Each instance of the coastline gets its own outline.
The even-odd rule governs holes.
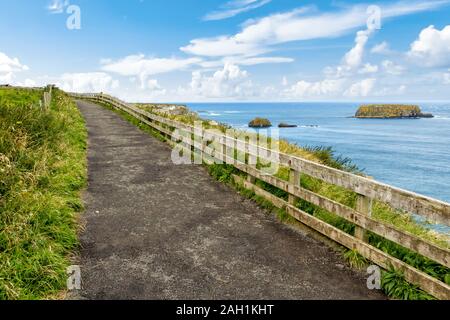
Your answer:
[[[198,104],[191,103],[187,105],[194,111],[203,110],[208,112],[200,114],[201,117],[231,125],[239,129],[248,129],[248,121],[257,116],[265,117],[276,123],[285,122],[297,124],[298,128],[280,129],[280,137],[300,146],[332,146],[338,154],[351,159],[377,179],[386,183],[445,201],[450,202],[450,186],[444,175],[450,175],[450,153],[446,152],[450,138],[450,103],[434,104],[427,105],[425,110],[433,112],[435,118],[413,119],[418,121],[409,122],[404,119],[368,119],[358,120],[350,115],[354,113],[357,104],[353,103],[335,105],[335,103],[314,104],[304,103],[286,105],[285,103],[275,104],[222,103]]]
[[[450,136],[445,128],[450,129],[450,103],[434,104],[426,107],[435,114],[436,118],[413,118],[420,121],[408,122],[406,118],[394,119],[365,119],[358,121],[354,116],[348,117],[357,107],[356,103],[340,104],[337,108],[335,103],[326,104],[308,103],[291,104],[288,109],[285,103],[275,104],[220,103],[200,104],[187,103],[190,109],[197,112],[201,110],[200,117],[230,125],[237,129],[248,130],[248,120],[258,116],[266,117],[276,123],[283,122],[295,123],[299,127],[280,130],[280,138],[301,146],[331,146],[341,158],[349,157],[368,174],[385,183],[448,202],[450,201],[450,193],[445,192],[449,186],[444,176],[446,172],[450,173],[450,155],[445,152],[445,143],[450,140]],[[443,233],[450,234],[450,227],[430,225],[420,222],[425,228]]]

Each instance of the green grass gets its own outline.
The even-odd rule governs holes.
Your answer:
[[[121,110],[109,104],[101,102],[96,101],[95,103],[104,107],[105,108],[114,112],[121,116],[122,118],[131,123],[137,127],[141,130],[151,135],[161,141],[164,142],[167,140],[165,136],[160,132],[156,130],[139,120],[128,113]]]
[[[369,265],[369,261],[368,261],[355,250],[348,250],[344,253],[344,257],[351,267],[352,267],[356,269],[362,270]]]
[[[397,270],[392,269],[382,272],[381,286],[383,290],[387,295],[396,299],[409,300],[436,300],[432,296],[421,290],[420,288],[409,283],[405,280],[403,274]]]
[[[70,264],[70,257],[78,246],[77,233],[78,226],[77,215],[83,208],[79,193],[86,186],[86,148],[87,134],[83,118],[73,101],[65,93],[54,89],[52,102],[49,110],[42,110],[39,103],[43,94],[42,90],[9,89],[0,89],[0,299],[45,299],[57,296],[66,286],[66,269]]]

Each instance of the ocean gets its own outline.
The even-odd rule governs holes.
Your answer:
[[[188,103],[189,108],[199,113],[201,117],[228,124],[236,128],[247,129],[249,121],[256,117],[268,118],[275,127],[281,122],[298,125],[298,127],[280,129],[280,137],[302,146],[332,146],[336,154],[349,158],[368,175],[373,177],[378,181],[448,202],[450,202],[450,103],[415,103],[421,106],[423,112],[431,112],[436,118],[410,119],[361,119],[351,118],[359,107],[358,103],[330,103]]]

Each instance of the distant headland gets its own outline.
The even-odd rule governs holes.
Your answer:
[[[355,118],[367,118],[390,119],[417,118],[433,118],[433,115],[429,113],[423,113],[418,105],[414,105],[392,104],[373,104],[369,105],[362,105],[355,114]]]

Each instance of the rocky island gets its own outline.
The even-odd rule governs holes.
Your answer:
[[[282,122],[283,123],[281,123],[277,126],[280,128],[294,128],[299,127],[295,124],[290,124]]]
[[[251,121],[250,122],[248,126],[252,128],[268,128],[272,126],[272,124],[269,119],[261,118],[257,117]]]
[[[423,113],[418,105],[413,105],[390,104],[373,104],[369,105],[364,105],[360,107],[356,113],[355,118],[375,118],[384,119],[417,118],[431,118],[434,116],[429,113]]]

